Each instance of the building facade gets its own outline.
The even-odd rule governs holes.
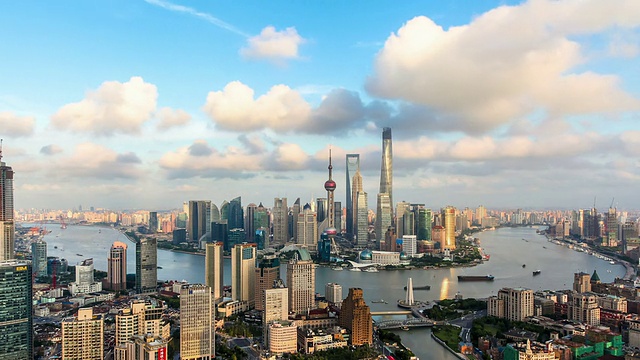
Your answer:
[[[360,154],[346,154],[346,188],[345,186],[346,192],[346,232],[348,237],[353,236],[356,232],[354,212],[355,212],[355,195],[357,192],[352,192],[352,185],[351,181],[357,171],[359,171],[360,165]]]
[[[6,163],[2,161],[2,147],[0,143],[0,261],[14,259],[15,237],[14,212],[13,193],[13,183],[14,173],[11,167],[6,165]]]
[[[214,301],[222,299],[223,295],[223,244],[220,242],[206,243],[205,264],[205,284],[211,288],[212,294]]]
[[[107,261],[107,285],[110,290],[116,291],[125,290],[126,288],[127,262],[127,244],[117,241],[112,244]]]
[[[245,244],[247,243],[234,246],[231,251],[232,291],[232,299],[248,303],[250,308],[254,308],[255,294],[254,296],[255,286],[256,250],[255,244]]]
[[[352,345],[357,346],[367,344],[373,344],[373,329],[371,313],[363,298],[363,291],[359,288],[350,288],[348,295],[342,304],[339,321],[339,325],[351,331],[350,340]]]
[[[273,220],[273,239],[274,243],[279,244],[284,244],[289,241],[288,234],[288,213],[287,198],[274,198],[274,206],[272,210]]]
[[[273,256],[265,256],[260,262],[258,266],[255,269],[255,288],[254,293],[255,299],[254,301],[256,310],[264,311],[265,294],[265,290],[274,288],[274,286],[280,278],[280,258]]]
[[[180,349],[181,359],[186,360],[208,360],[215,358],[215,335],[214,331],[215,327],[213,323],[215,313],[213,308],[212,295],[210,288],[205,285],[196,284],[192,285],[185,285],[181,288],[180,295]]]
[[[301,249],[294,259],[291,259],[287,265],[287,286],[289,293],[289,311],[297,313],[306,313],[311,309],[315,308],[315,266],[307,250]]]
[[[156,291],[157,285],[157,243],[155,238],[142,238],[136,244],[136,293],[151,293]]]
[[[32,256],[32,267],[33,273],[36,277],[41,276],[47,276],[47,243],[43,240],[33,241],[31,248]]]
[[[66,318],[61,322],[62,332],[62,358],[72,360],[100,360],[104,359],[103,345],[104,331],[104,323],[101,315],[94,315],[92,308],[83,308],[79,309],[76,317]]]
[[[33,342],[32,275],[31,264],[27,262],[14,260],[0,261],[0,305],[0,340],[0,359],[32,359],[34,354]]]

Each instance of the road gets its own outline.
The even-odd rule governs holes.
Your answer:
[[[470,331],[474,320],[480,318],[487,316],[487,310],[481,310],[454,320],[447,322],[451,325],[459,326],[461,329],[460,338],[465,342],[471,342],[471,338]]]

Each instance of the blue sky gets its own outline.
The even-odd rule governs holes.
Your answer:
[[[70,1],[63,5],[42,1],[9,2],[0,6],[0,136],[4,138],[4,160],[16,170],[16,207],[70,208],[79,205],[114,208],[173,208],[190,199],[211,199],[218,203],[242,194],[245,203],[261,201],[270,205],[274,196],[309,199],[323,195],[328,147],[333,147],[338,199],[344,202],[344,153],[361,153],[365,189],[374,200],[379,180],[381,127],[391,126],[394,134],[394,198],[440,207],[445,205],[503,207],[590,207],[594,195],[606,200],[615,197],[620,208],[636,208],[640,197],[635,187],[640,179],[640,127],[638,123],[640,104],[640,4],[636,1],[455,1],[426,3],[373,1],[363,2],[217,2],[143,0],[99,2]]]

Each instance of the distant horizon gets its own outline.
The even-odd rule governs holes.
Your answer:
[[[619,208],[634,208],[640,205],[640,129],[637,122],[640,117],[640,1],[614,0],[603,2],[536,0],[453,1],[392,4],[384,1],[319,3],[280,1],[219,4],[189,0],[118,0],[62,7],[26,1],[4,3],[0,15],[0,33],[4,34],[0,64],[0,136],[3,140],[3,160],[15,170],[15,208],[72,208],[79,203],[91,203],[114,209],[135,208],[171,208],[190,198],[216,199],[241,192],[247,200],[269,202],[276,197],[323,198],[329,150],[333,153],[335,197],[345,205],[345,154],[360,154],[363,184],[373,210],[380,182],[382,130],[391,127],[393,143],[393,202],[402,199],[432,207],[480,203],[490,208],[591,208],[595,196],[603,209],[615,198]]]

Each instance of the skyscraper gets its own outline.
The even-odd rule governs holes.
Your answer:
[[[111,245],[108,259],[107,284],[108,288],[115,291],[124,290],[126,289],[127,259],[127,244],[117,241]]]
[[[356,346],[373,343],[373,334],[372,319],[369,307],[366,304],[363,298],[363,290],[359,288],[350,288],[347,298],[343,301],[339,321],[339,325],[352,331],[350,337],[351,344]]]
[[[85,360],[100,360],[104,359],[103,347],[104,329],[104,323],[101,315],[94,315],[91,307],[78,309],[77,316],[63,319],[61,323],[62,327],[62,359]]]
[[[229,202],[228,222],[229,230],[239,228],[244,229],[244,215],[242,206],[241,201],[241,197],[237,197]]]
[[[250,203],[246,208],[245,218],[244,223],[244,227],[246,232],[247,242],[254,242],[256,228],[255,225],[255,219],[254,219],[257,206],[255,203]]]
[[[13,181],[14,173],[11,167],[6,165],[6,163],[2,161],[2,145],[0,142],[0,261],[5,260],[14,259],[15,235],[13,193]]]
[[[335,223],[334,218],[335,214],[334,203],[334,192],[336,188],[336,183],[332,179],[332,169],[333,169],[331,161],[331,150],[329,150],[329,163],[328,167],[329,173],[329,179],[325,182],[324,187],[327,192],[327,197],[328,201],[327,206],[328,228],[335,228]],[[327,229],[321,229],[323,231]]]
[[[297,313],[306,313],[311,309],[315,307],[315,266],[310,256],[309,252],[305,249],[300,249],[290,261],[287,265],[287,286],[289,293],[289,311]]]
[[[0,354],[1,359],[33,359],[33,334],[32,295],[32,272],[30,262],[12,260],[10,261],[0,261],[0,303],[2,307],[0,311]]]
[[[288,234],[288,213],[287,198],[274,198],[274,206],[272,210],[273,218],[273,242],[277,244],[284,244],[289,241]]]
[[[115,346],[125,344],[131,340],[131,336],[138,335],[144,335],[159,336],[166,340],[170,339],[170,330],[171,326],[169,322],[161,317],[167,307],[164,302],[154,300],[143,301],[136,300],[131,303],[129,307],[120,309],[118,313],[115,317]]]
[[[392,185],[393,181],[392,148],[392,137],[391,128],[385,127],[382,134],[382,153],[381,172],[379,193],[386,193],[389,197],[389,202],[393,207]],[[393,208],[388,209],[393,220]]]
[[[158,228],[158,213],[154,211],[155,212],[149,212],[149,220],[148,224],[150,233],[154,233],[157,232]]]
[[[232,300],[241,301],[248,303],[250,308],[254,307],[255,294],[254,296],[255,286],[256,248],[255,244],[249,244],[245,243],[236,245],[231,249],[232,291]]]
[[[442,212],[443,223],[444,227],[444,246],[443,250],[447,249],[449,250],[453,250],[456,248],[455,235],[456,228],[455,227],[455,208],[451,206],[447,206]]]
[[[357,210],[356,227],[357,231],[356,244],[359,247],[363,247],[367,246],[369,233],[368,232],[369,227],[368,214],[368,194],[362,190],[357,193],[357,199],[356,204]]]
[[[155,238],[142,238],[136,244],[136,293],[146,293],[155,292],[157,287],[157,243]]]
[[[264,343],[268,345],[268,332],[269,324],[278,320],[286,320],[288,317],[288,292],[287,288],[282,287],[280,288],[272,288],[264,290],[263,318],[263,327],[264,331],[263,333]]]
[[[211,201],[201,200],[189,200],[188,210],[189,208],[187,230],[190,242],[198,242],[206,233],[211,231]]]
[[[215,356],[215,336],[213,323],[214,313],[211,290],[207,286],[199,284],[193,285],[184,285],[180,292],[180,358],[186,360],[194,360],[213,359]]]
[[[215,300],[222,299],[223,295],[223,244],[219,241],[214,243],[207,243],[206,247],[205,262],[205,283],[211,290],[214,302]]]
[[[325,286],[325,299],[329,302],[337,305],[340,306],[343,300],[342,293],[342,286],[336,283],[327,283]]]
[[[311,210],[311,206],[308,204],[306,204],[302,212],[298,214],[297,221],[297,244],[305,246],[308,248],[315,248],[318,238],[318,226],[316,213]]]
[[[393,219],[392,216],[393,212],[390,200],[390,197],[388,193],[379,193],[377,197],[377,207],[375,228],[376,234],[376,242],[379,249],[379,245],[383,240],[385,234],[388,228],[392,226]]]
[[[355,226],[356,221],[354,216],[355,208],[355,200],[356,192],[352,192],[352,186],[351,181],[355,174],[360,168],[360,154],[346,154],[346,230],[347,236],[351,237],[356,233]]]
[[[32,266],[33,272],[35,276],[47,276],[47,243],[43,240],[33,241],[31,248],[32,252]]]
[[[265,290],[273,288],[275,283],[280,277],[280,259],[272,255],[268,255],[263,258],[255,269],[255,289],[254,293],[255,299],[255,309],[257,310],[264,311]]]

